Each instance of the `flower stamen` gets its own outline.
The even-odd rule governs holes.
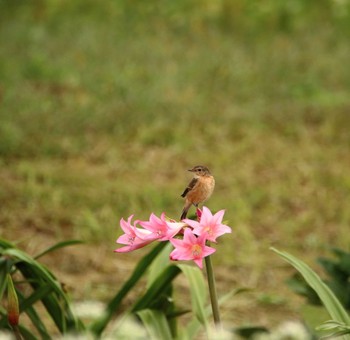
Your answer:
[[[201,246],[197,244],[196,244],[192,246],[192,254],[194,258],[197,258],[201,256],[202,250]]]

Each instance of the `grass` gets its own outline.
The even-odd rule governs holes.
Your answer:
[[[243,305],[229,306],[227,314],[237,323],[256,322],[256,309],[261,323],[270,324],[297,315],[299,300],[294,300],[283,281],[289,273],[268,249],[272,245],[300,256],[310,262],[333,246],[348,249],[350,216],[347,201],[350,191],[348,150],[350,145],[349,92],[350,88],[348,2],[312,2],[295,1],[293,6],[277,2],[209,1],[181,1],[164,3],[119,1],[97,4],[93,1],[4,1],[0,2],[0,180],[0,223],[2,236],[18,242],[30,253],[40,252],[44,244],[67,238],[81,238],[89,244],[64,253],[62,258],[47,259],[71,285],[73,297],[84,298],[78,288],[80,281],[90,275],[89,294],[107,298],[109,289],[119,283],[126,270],[119,261],[132,264],[143,254],[113,255],[119,219],[133,214],[146,219],[151,211],[178,217],[182,207],[180,195],[189,178],[186,169],[196,164],[207,164],[217,179],[215,194],[207,204],[212,210],[227,209],[226,217],[235,232],[220,241],[218,255],[212,259],[218,268],[219,292],[238,286],[253,286],[257,295],[237,298]],[[71,264],[72,259],[81,265],[77,267]]]

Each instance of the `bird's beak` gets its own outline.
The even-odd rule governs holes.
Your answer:
[[[192,169],[188,169],[188,171],[193,172],[195,171],[193,168]]]

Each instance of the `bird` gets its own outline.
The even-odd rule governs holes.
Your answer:
[[[190,182],[181,195],[185,200],[185,202],[180,219],[182,220],[186,218],[188,211],[192,204],[196,207],[198,207],[198,204],[203,202],[207,200],[212,195],[215,185],[215,180],[206,166],[200,165],[196,165],[191,169],[187,170],[194,173],[194,177]]]

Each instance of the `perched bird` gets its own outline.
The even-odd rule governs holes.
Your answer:
[[[187,170],[194,173],[194,177],[189,184],[185,189],[181,196],[185,198],[185,203],[184,207],[182,211],[181,220],[186,218],[188,211],[192,204],[196,207],[198,207],[198,204],[207,200],[211,195],[214,189],[215,181],[208,168],[204,166],[199,165]]]

